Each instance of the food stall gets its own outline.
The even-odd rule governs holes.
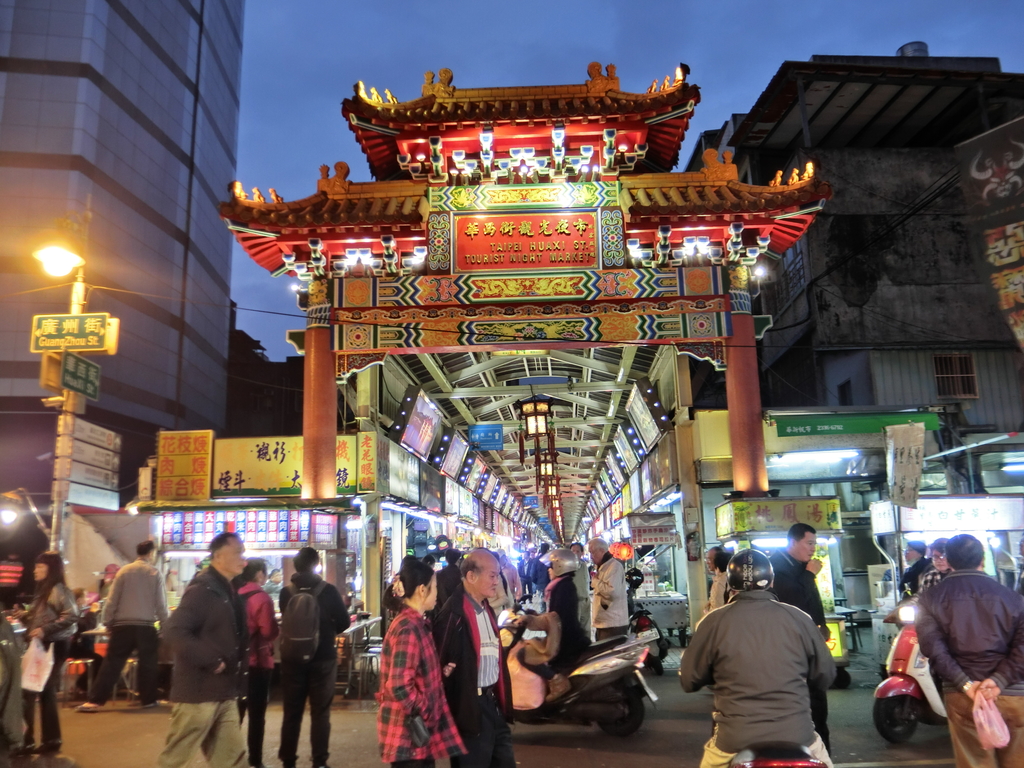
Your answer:
[[[689,623],[689,605],[687,596],[677,591],[669,579],[665,578],[665,564],[674,548],[682,546],[675,515],[670,512],[656,512],[627,515],[626,519],[629,529],[630,540],[635,550],[651,547],[646,553],[636,558],[636,565],[644,575],[644,580],[635,597],[651,613],[659,628],[670,635],[676,633],[681,646],[686,644],[686,633]]]
[[[807,523],[818,531],[816,557],[824,563],[816,578],[816,582],[831,635],[827,644],[839,670],[835,685],[842,689],[850,685],[849,664],[849,649],[847,645],[845,618],[837,613],[835,582],[843,577],[840,548],[841,527],[840,501],[838,497],[769,497],[734,499],[715,507],[716,535],[725,547],[732,550],[752,547],[770,553],[787,547],[786,532],[795,523]]]
[[[986,545],[984,566],[986,573],[1012,587],[1016,576],[1015,553],[1018,549],[1024,525],[1024,496],[1017,494],[1003,495],[919,495],[917,508],[897,506],[887,499],[870,504],[872,531],[878,547],[885,555],[891,566],[874,569],[873,586],[877,611],[872,619],[877,662],[884,667],[893,640],[899,631],[895,624],[884,624],[884,619],[892,610],[900,598],[895,593],[901,570],[901,553],[909,540],[922,540],[929,544],[937,538],[948,538],[961,533],[973,535]]]

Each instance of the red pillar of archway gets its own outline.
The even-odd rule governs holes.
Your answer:
[[[757,354],[753,314],[735,310],[732,314],[732,336],[726,341],[726,387],[732,460],[733,488],[749,496],[758,497],[767,495],[768,487]]]
[[[304,353],[303,446],[302,499],[327,499],[336,497],[337,390],[334,357],[331,347],[331,329],[326,327],[306,327]]]

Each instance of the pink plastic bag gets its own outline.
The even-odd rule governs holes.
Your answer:
[[[1009,742],[1009,734],[1008,729],[995,703],[988,700],[985,696],[979,694],[975,696],[973,710],[973,718],[979,737],[980,744],[983,749],[990,750],[1006,747]]]

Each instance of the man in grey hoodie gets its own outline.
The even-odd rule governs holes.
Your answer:
[[[168,612],[163,579],[159,571],[154,567],[155,543],[148,540],[137,545],[137,560],[119,569],[104,607],[103,619],[110,632],[108,651],[88,701],[76,709],[81,712],[96,712],[107,703],[127,661],[133,651],[138,652],[138,680],[140,704],[143,708],[156,707],[158,675],[158,637],[155,623],[167,621]]]

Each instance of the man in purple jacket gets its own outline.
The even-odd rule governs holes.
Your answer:
[[[984,545],[972,535],[960,534],[948,540],[945,557],[953,572],[937,585],[926,591],[919,599],[917,629],[921,649],[945,683],[945,701],[957,768],[995,765],[1004,768],[1018,765],[1024,750],[1024,597],[991,579],[983,571]],[[988,752],[981,748],[972,713],[973,702],[978,695],[994,701],[1010,731],[1009,745],[995,751],[995,764]]]

